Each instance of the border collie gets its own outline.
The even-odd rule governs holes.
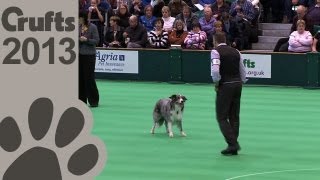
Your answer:
[[[178,127],[182,136],[186,136],[186,134],[183,130],[182,125],[182,121],[184,106],[184,104],[187,99],[184,95],[175,94],[167,98],[158,100],[154,108],[153,113],[153,118],[154,124],[151,130],[151,134],[154,134],[155,130],[156,127],[160,127],[164,122],[169,137],[173,137],[172,125],[176,123]]]

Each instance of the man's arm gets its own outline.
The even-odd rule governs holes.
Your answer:
[[[247,79],[246,78],[246,72],[245,67],[243,63],[243,59],[241,54],[239,51],[240,57],[239,67],[240,75],[241,79],[243,83],[245,83],[249,80]]]
[[[211,74],[213,82],[215,83],[219,82],[221,78],[220,71],[220,57],[219,53],[215,50],[212,50],[211,53]]]
[[[317,52],[317,46],[318,40],[315,36],[312,46],[312,52]]]
[[[145,47],[147,42],[148,42],[148,35],[146,29],[143,27],[142,26],[141,33],[141,37],[140,35],[141,38],[142,39],[136,42],[134,42],[142,46],[143,47]]]

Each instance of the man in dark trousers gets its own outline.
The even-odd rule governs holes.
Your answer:
[[[216,115],[219,126],[222,133],[228,145],[227,148],[221,151],[221,154],[226,155],[237,155],[240,148],[238,141],[240,120],[239,122],[240,107],[240,103],[242,88],[242,83],[246,82],[246,77],[245,68],[243,64],[240,52],[234,48],[231,47],[226,44],[226,37],[224,32],[214,34],[214,44],[215,48],[211,52],[211,74],[214,84],[215,82],[216,98]]]

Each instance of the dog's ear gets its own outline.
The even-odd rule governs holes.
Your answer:
[[[188,99],[184,96],[182,96],[183,100],[186,101]]]
[[[168,98],[172,99],[172,100],[177,98],[177,95],[173,94],[175,95],[172,95]]]

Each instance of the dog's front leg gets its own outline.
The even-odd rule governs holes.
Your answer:
[[[180,131],[182,137],[183,135],[184,137],[187,136],[185,132],[183,130],[182,126],[182,122],[180,119],[177,123],[177,125]]]
[[[168,129],[169,137],[172,138],[173,136],[172,125],[172,121],[171,120],[167,122]]]
[[[150,133],[153,134],[154,134],[155,129],[156,125],[155,122],[153,126],[151,129]]]
[[[165,123],[166,132],[169,133],[168,126],[168,124],[166,120],[165,122],[164,125]]]

